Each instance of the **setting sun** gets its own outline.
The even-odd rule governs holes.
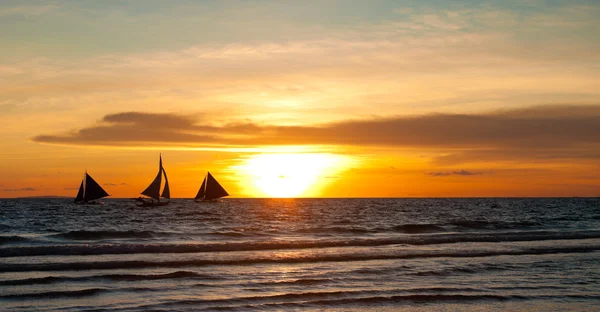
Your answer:
[[[252,188],[251,192],[259,196],[277,197],[281,198],[296,197],[306,197],[315,196],[328,182],[335,175],[348,168],[350,161],[349,157],[345,156],[330,154],[286,154],[275,153],[271,154],[261,154],[253,155],[244,160],[243,164],[234,168],[249,179],[251,183],[243,188]]]

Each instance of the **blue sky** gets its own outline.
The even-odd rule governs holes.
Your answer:
[[[42,57],[69,58],[98,55],[181,49],[192,45],[265,42],[283,42],[339,35],[348,30],[394,22],[412,22],[435,17],[437,22],[460,22],[453,31],[463,33],[479,33],[502,31],[520,40],[536,41],[559,35],[573,37],[562,39],[569,40],[597,37],[598,23],[593,21],[599,6],[592,1],[347,1],[332,1],[3,1],[0,5],[0,34],[3,46],[2,58],[6,60],[37,56]],[[374,35],[367,30],[363,30],[363,37]],[[426,32],[413,29],[412,36]],[[453,13],[461,15],[444,16]],[[570,30],[563,27],[570,24]],[[574,23],[580,24],[574,29]]]

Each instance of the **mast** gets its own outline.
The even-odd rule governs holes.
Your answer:
[[[165,180],[165,184],[161,197],[168,199],[170,199],[170,190],[167,176],[166,171],[162,166],[162,157],[160,161],[160,166],[164,176]]]

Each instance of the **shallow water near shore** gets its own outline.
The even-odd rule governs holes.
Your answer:
[[[600,198],[474,198],[470,199],[226,199],[213,203],[195,203],[191,200],[175,199],[169,206],[149,208],[136,207],[131,199],[106,199],[103,206],[74,206],[69,199],[0,199],[0,304],[3,309],[18,311],[158,311],[231,310],[436,311],[443,309],[450,311],[590,311],[600,309]]]

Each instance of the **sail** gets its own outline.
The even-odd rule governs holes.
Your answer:
[[[170,199],[170,190],[167,176],[166,171],[167,170],[163,170],[165,169],[161,167],[164,175],[165,180],[165,184],[161,197],[165,198]]]
[[[160,189],[162,173],[162,168],[161,166],[157,175],[151,184],[142,192],[140,193],[147,196],[158,200],[159,198],[160,193]]]
[[[104,197],[109,196],[109,195],[90,175],[86,173],[85,192],[84,196],[83,196],[85,201],[90,201]]]
[[[75,202],[83,201],[84,197],[84,180],[82,180],[82,181],[79,188],[78,192],[74,201]]]
[[[155,178],[152,182],[141,194],[145,195],[152,198],[160,201],[160,196],[165,198],[170,199],[170,190],[166,173],[162,165],[162,154],[159,157],[159,170]],[[161,196],[161,193],[160,193],[162,177],[163,173],[165,178],[165,186]]]
[[[195,198],[195,199],[199,199],[204,198],[205,194],[206,178],[206,176],[202,183]]]
[[[207,173],[206,182],[206,187],[205,194],[204,198],[208,200],[214,199],[230,195],[225,191],[225,190],[210,173],[210,172]]]

